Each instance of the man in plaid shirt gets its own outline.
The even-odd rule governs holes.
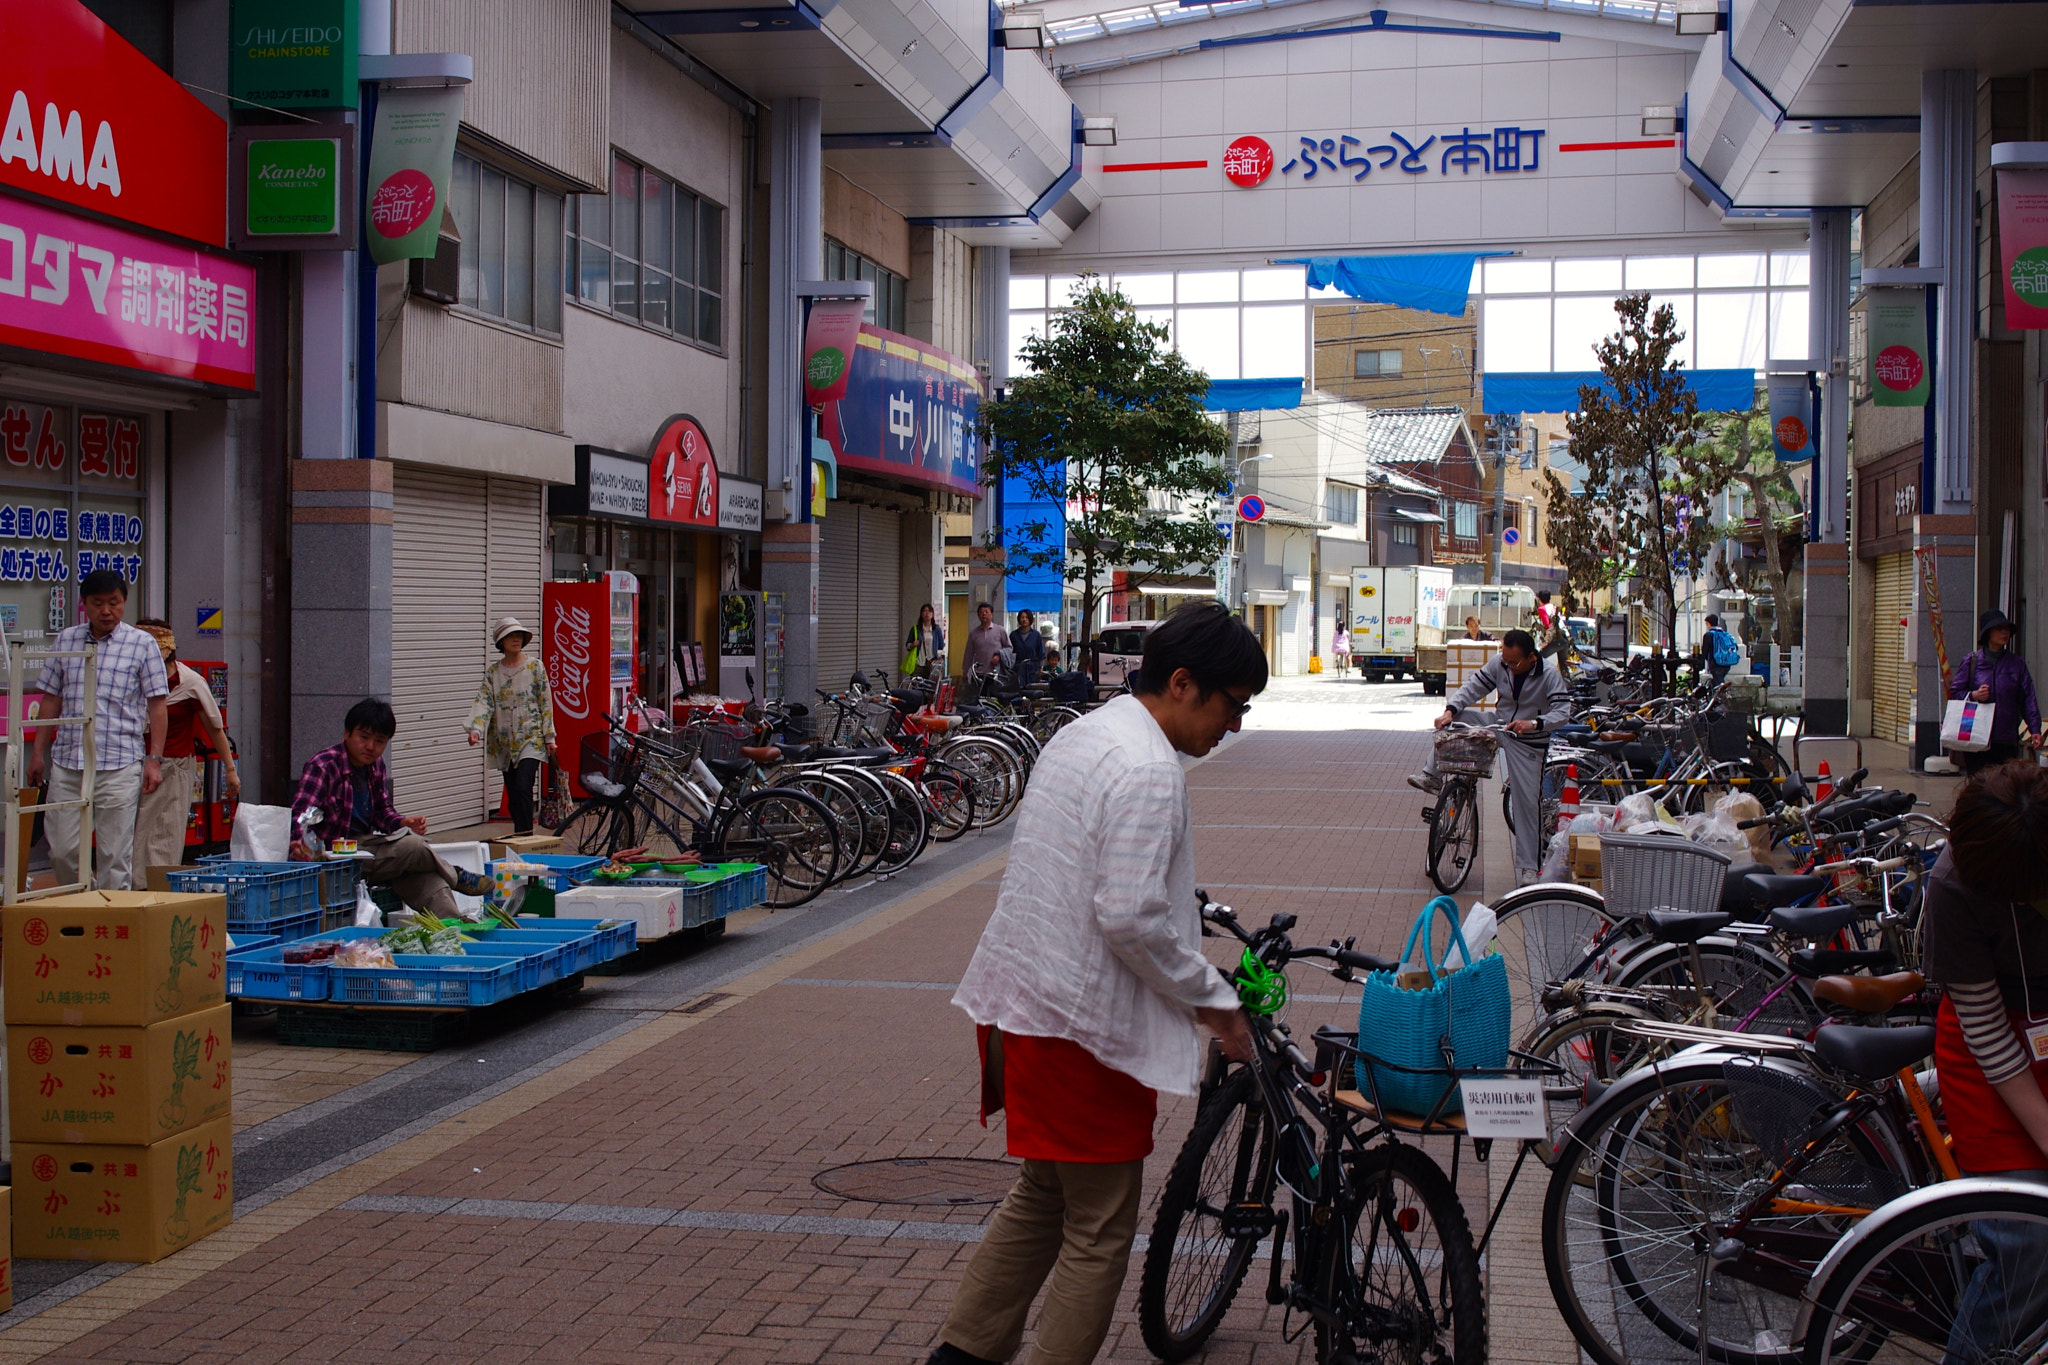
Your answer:
[[[305,764],[293,804],[293,840],[289,855],[295,860],[309,860],[313,855],[297,837],[302,814],[317,807],[323,816],[315,828],[322,842],[354,837],[372,857],[363,867],[364,879],[372,885],[390,885],[406,905],[445,918],[456,914],[453,892],[475,897],[484,894],[487,881],[480,875],[452,867],[425,841],[425,817],[400,817],[392,803],[384,751],[395,732],[395,715],[388,704],[374,698],[357,702],[345,716],[343,740],[311,756]]]
[[[96,654],[95,709],[92,729],[94,780],[92,805],[96,847],[94,887],[105,890],[131,890],[135,819],[140,796],[158,787],[168,722],[166,671],[154,637],[123,622],[128,584],[117,571],[101,569],[87,574],[79,587],[87,622],[61,630],[50,644],[53,651]],[[38,726],[26,780],[41,786],[47,765],[49,802],[78,801],[86,764],[82,725]],[[49,659],[38,678],[36,717],[79,716],[84,712],[84,660]],[[46,827],[56,883],[64,886],[79,880],[80,810],[49,810]]]

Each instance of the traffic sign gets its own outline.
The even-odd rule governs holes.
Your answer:
[[[1246,495],[1238,500],[1237,508],[1239,519],[1248,522],[1258,522],[1263,516],[1266,509],[1262,499],[1256,495]]]
[[[1511,546],[1517,544],[1520,538],[1518,529],[1514,527],[1508,527],[1503,530],[1502,537],[1504,543]]]

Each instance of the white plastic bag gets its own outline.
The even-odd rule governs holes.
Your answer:
[[[1657,819],[1657,807],[1654,799],[1649,793],[1639,792],[1624,797],[1618,805],[1615,822],[1617,826],[1630,832],[1639,824]]]
[[[354,923],[357,927],[381,927],[383,923],[383,913],[372,898],[369,886],[359,881],[357,885],[357,892]]]
[[[289,807],[261,805],[244,802],[237,805],[230,843],[230,856],[234,861],[281,862],[288,858],[291,839],[291,811]]]
[[[1539,871],[1539,880],[1549,882],[1566,880],[1566,867],[1568,863],[1570,830],[1559,831],[1551,836],[1543,863]]]
[[[1486,956],[1495,936],[1498,921],[1495,912],[1483,902],[1474,902],[1459,929],[1464,943],[1476,957]],[[1456,971],[1472,964],[1454,938],[1443,965],[1449,971]]]

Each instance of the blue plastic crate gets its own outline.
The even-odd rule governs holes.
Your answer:
[[[682,911],[679,929],[691,929],[699,927],[721,917],[718,907],[720,902],[720,889],[718,883],[692,883],[685,890],[682,901]]]
[[[229,932],[276,933],[283,937],[301,937],[271,926],[284,921],[301,920],[311,911],[314,927],[318,927],[322,865],[311,863],[230,862],[171,869],[166,874],[167,885],[173,893],[225,894]]]
[[[353,908],[356,901],[357,887],[361,877],[362,861],[355,859],[325,861],[314,865],[320,869],[320,884],[319,899],[322,906],[328,909]]]
[[[284,946],[274,945],[230,956],[226,963],[226,994],[231,998],[257,999],[302,1002],[318,1002],[328,999],[328,962],[286,963],[282,961]]]
[[[737,873],[716,884],[715,888],[718,894],[717,917],[725,918],[761,903],[766,898],[767,869],[755,864],[749,870]]]
[[[237,936],[230,934],[235,946],[229,950],[229,956],[274,945],[283,941],[279,936],[273,934],[265,935],[252,934]]]
[[[357,1004],[472,1007],[493,1004],[539,987],[542,964],[538,957],[492,958],[479,955],[447,956],[398,954],[392,967],[329,968],[329,1000]]]
[[[566,932],[560,933],[500,928],[479,930],[474,948],[490,952],[533,957],[540,961],[542,984],[561,979],[584,969],[576,964],[585,945],[594,946],[594,936]]]
[[[283,918],[260,921],[243,921],[230,918],[226,924],[229,934],[238,938],[243,935],[274,937],[281,942],[288,942],[321,934],[323,927],[323,911],[316,904],[309,911]]]
[[[574,889],[590,871],[604,865],[606,858],[599,856],[548,854],[521,854],[518,861],[547,868],[549,872],[540,879],[552,890],[558,893]],[[507,860],[496,860],[487,867],[487,875],[494,876],[499,862]]]
[[[632,952],[637,947],[637,924],[632,921],[586,918],[572,919],[520,916],[521,930],[542,928],[555,930],[574,929],[589,933],[598,933],[602,939],[602,955],[598,960],[603,961]]]

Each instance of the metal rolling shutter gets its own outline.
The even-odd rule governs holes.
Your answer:
[[[488,481],[488,548],[485,626],[479,637],[488,645],[488,623],[509,615],[538,631],[541,620],[541,583],[544,578],[542,485],[492,476]],[[487,768],[485,775],[485,810],[494,814],[500,807],[503,775]],[[537,657],[541,641],[537,635],[528,649]]]
[[[394,470],[392,669],[397,731],[387,752],[395,802],[401,814],[425,816],[430,830],[471,825],[483,817],[486,797],[483,749],[469,747],[463,735],[486,656],[491,551],[488,485],[485,477],[401,466]]]
[[[1912,744],[1913,670],[1906,661],[1904,633],[1899,624],[1902,619],[1910,619],[1914,609],[1913,557],[1909,552],[1877,557],[1875,564],[1875,584],[1873,600],[1872,736],[1900,744]]]
[[[897,512],[868,507],[860,507],[859,583],[857,665],[867,671],[885,670],[893,681],[902,653],[908,625],[900,622],[901,517]]]
[[[820,523],[820,556],[818,584],[817,685],[828,693],[843,690],[852,671],[857,667],[859,604],[862,593],[859,577],[860,553],[860,507],[835,502]]]

